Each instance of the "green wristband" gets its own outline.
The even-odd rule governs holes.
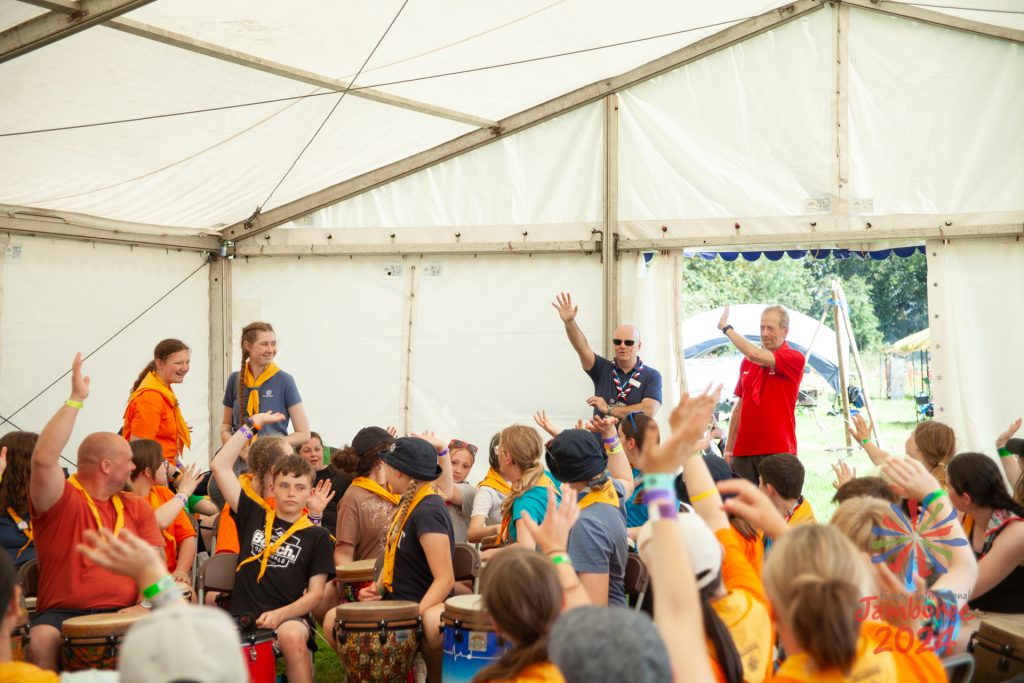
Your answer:
[[[71,399],[66,400],[64,405],[70,407],[80,410],[85,407],[83,402]]]
[[[566,564],[571,564],[571,561],[569,557],[566,553],[555,553],[550,555],[549,554],[549,558],[555,565]]]
[[[922,508],[926,510],[933,502],[942,496],[948,493],[943,489],[938,489],[925,497],[922,503]]]
[[[867,445],[870,441],[871,440],[867,438],[860,441],[862,446]]]
[[[144,589],[143,596],[146,600],[150,600],[158,594],[174,586],[174,580],[170,575],[166,575],[164,578]]]
[[[1009,451],[1005,446],[998,448],[998,454],[1000,458],[1007,457],[1013,455],[1011,451]]]
[[[675,491],[675,475],[668,473],[645,473],[643,478],[644,488],[648,490],[655,489],[661,489],[671,491]]]

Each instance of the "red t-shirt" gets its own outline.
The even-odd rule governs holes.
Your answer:
[[[739,428],[732,451],[734,457],[784,453],[797,454],[795,427],[795,407],[805,364],[804,355],[784,343],[774,353],[776,364],[774,368],[757,365],[744,357],[740,367],[740,375],[734,394],[742,399]]]
[[[85,610],[120,608],[136,604],[139,590],[132,579],[112,573],[93,563],[76,550],[86,529],[96,529],[96,522],[83,495],[65,481],[63,494],[51,508],[41,513],[31,512],[40,571],[36,609],[40,612],[55,609]],[[149,502],[134,494],[121,493],[124,504],[124,528],[131,530],[151,546],[163,548],[164,542]],[[116,518],[115,508],[111,500],[102,501],[93,499],[105,528],[113,530]]]

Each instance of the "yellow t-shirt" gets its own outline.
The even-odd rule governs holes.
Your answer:
[[[25,662],[5,662],[0,664],[0,681],[16,681],[20,683],[59,683],[60,679],[58,674]]]

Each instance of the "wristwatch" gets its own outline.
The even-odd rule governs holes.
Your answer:
[[[728,336],[727,333],[730,329],[734,329],[734,328],[731,324],[727,324],[726,326],[721,329],[722,334]]]

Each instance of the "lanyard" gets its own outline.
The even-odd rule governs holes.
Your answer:
[[[97,524],[98,529],[102,529],[103,526],[99,512],[93,500],[89,494],[79,482],[75,473],[69,477],[68,482],[83,495],[88,506]],[[113,531],[113,535],[116,537],[124,525],[124,504],[119,494],[114,494],[111,498],[116,514],[116,518]]]
[[[27,522],[20,518],[20,517],[12,507],[8,507],[7,511],[9,515],[15,523],[20,532],[27,538],[27,542],[20,549],[16,557],[20,557],[24,551],[34,540],[31,518]]]
[[[613,381],[616,392],[616,401],[625,402],[626,398],[634,386],[631,382],[638,379],[644,368],[643,362],[638,358],[637,366],[629,380],[624,390],[619,378],[617,365],[613,363],[612,368]]]

